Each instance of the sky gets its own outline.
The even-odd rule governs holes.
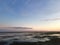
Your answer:
[[[60,0],[0,0],[0,27],[30,27],[35,30],[42,31],[40,30],[47,31],[57,31],[58,30],[59,32],[60,28]]]

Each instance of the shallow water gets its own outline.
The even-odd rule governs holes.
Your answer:
[[[9,44],[13,42],[13,41],[22,42],[40,42],[38,41],[43,42],[49,41],[53,38],[57,38],[55,37],[59,38],[60,36],[60,34],[51,34],[47,35],[47,34],[35,33],[0,33],[0,42],[4,41],[9,43]]]

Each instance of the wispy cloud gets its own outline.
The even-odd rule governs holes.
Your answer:
[[[60,18],[51,18],[49,19],[43,19],[39,21],[53,21],[60,20]]]
[[[9,27],[7,28],[16,29],[31,29],[33,28],[25,27]]]
[[[28,27],[0,27],[0,32],[11,32],[9,31],[13,32],[11,31],[15,32],[18,31],[16,32],[21,31],[32,31],[32,28]]]

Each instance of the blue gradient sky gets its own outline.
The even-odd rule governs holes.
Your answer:
[[[59,26],[60,28],[60,0],[0,0],[0,27],[13,26],[20,27],[18,26],[22,27],[20,26],[27,27],[31,27],[35,29],[44,30],[60,30]]]

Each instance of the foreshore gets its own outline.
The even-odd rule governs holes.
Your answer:
[[[60,38],[55,38],[53,39],[49,40],[51,41],[41,42],[19,42],[15,41],[11,43],[10,43],[3,41],[0,42],[0,45],[60,45]]]

